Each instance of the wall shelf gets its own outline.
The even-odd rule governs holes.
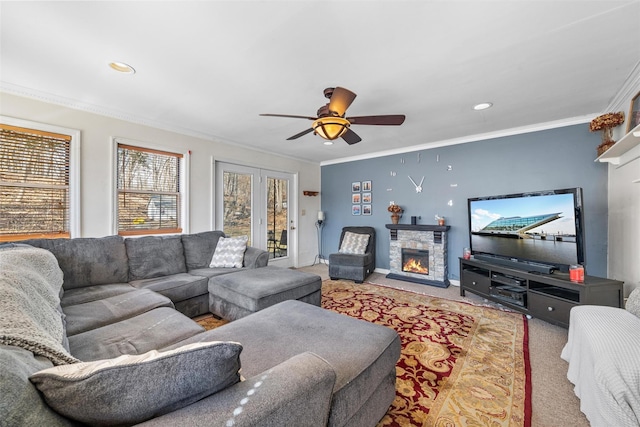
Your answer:
[[[610,163],[614,165],[623,165],[637,158],[640,154],[640,125],[638,125],[597,158],[596,161]]]

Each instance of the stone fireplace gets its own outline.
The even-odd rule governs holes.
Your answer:
[[[395,224],[387,224],[386,228],[390,229],[390,273],[386,276],[390,278],[441,287],[448,287],[447,233],[450,226]]]

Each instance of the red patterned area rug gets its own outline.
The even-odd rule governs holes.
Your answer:
[[[402,345],[401,357],[397,364],[396,397],[390,409],[377,426],[436,426],[443,427],[466,426],[518,426],[529,427],[531,423],[531,392],[527,321],[521,314],[459,302],[367,283],[359,285],[349,281],[323,281],[321,307],[392,328],[398,332]]]

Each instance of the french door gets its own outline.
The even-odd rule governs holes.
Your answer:
[[[216,228],[224,231],[227,236],[236,236],[245,235],[249,236],[249,245],[269,251],[270,257],[269,264],[285,267],[295,266],[295,222],[292,213],[296,212],[293,187],[295,177],[291,174],[221,162],[216,162]]]

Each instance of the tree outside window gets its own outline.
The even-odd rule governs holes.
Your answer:
[[[117,147],[118,232],[121,235],[172,233],[179,233],[183,231],[180,225],[181,204],[180,171],[183,158],[182,154],[166,152],[127,145],[119,143]]]

